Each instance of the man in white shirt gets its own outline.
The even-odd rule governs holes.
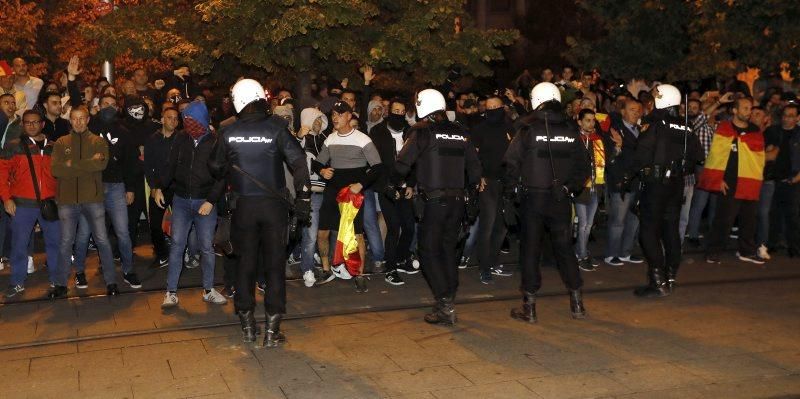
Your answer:
[[[21,58],[15,58],[12,63],[15,79],[14,86],[17,90],[25,93],[26,100],[27,102],[25,110],[32,109],[38,98],[39,93],[43,86],[43,82],[41,79],[29,75],[28,66],[25,60]]]

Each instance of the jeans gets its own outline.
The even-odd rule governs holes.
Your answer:
[[[681,242],[683,241],[687,228],[689,221],[690,212],[693,205],[693,198],[695,190],[693,186],[684,186],[683,193],[683,200],[680,212],[679,227],[679,235]]]
[[[311,225],[307,227],[303,228],[301,244],[302,253],[300,265],[302,272],[313,270],[314,264],[314,254],[316,250],[317,235],[319,226],[319,214],[322,201],[322,193],[312,193],[311,198]]]
[[[213,249],[213,240],[217,219],[217,214],[213,207],[209,215],[201,215],[197,212],[206,199],[185,199],[175,194],[172,205],[172,222],[171,229],[172,245],[170,249],[167,283],[167,291],[176,292],[183,263],[183,256],[186,248],[190,230],[193,225],[198,237],[201,255],[201,266],[203,277],[203,288],[207,290],[213,289],[214,279],[215,255]]]
[[[12,266],[11,275],[11,285],[23,285],[27,276],[27,266],[29,250],[29,245],[32,241],[31,235],[37,220],[43,231],[48,264],[54,267],[48,267],[49,280],[54,282],[60,280],[58,273],[59,245],[61,237],[60,221],[47,221],[42,218],[39,208],[17,207],[15,216],[11,217],[12,241],[12,246],[10,260]]]
[[[599,201],[598,193],[596,191],[590,194],[590,198],[588,203],[575,203],[575,212],[578,218],[578,223],[577,240],[575,246],[575,252],[578,259],[583,259],[589,257],[588,245],[588,241],[592,228],[595,215],[598,207]]]
[[[716,201],[717,195],[701,189],[695,188],[693,193],[687,228],[685,235],[691,238],[698,238],[704,209],[708,206],[708,224],[710,225],[714,218],[716,210]]]
[[[58,210],[61,227],[61,239],[59,249],[59,273],[57,281],[52,281],[55,285],[66,286],[67,276],[71,270],[69,266],[76,240],[78,227],[81,217],[85,218],[99,252],[104,280],[107,285],[116,283],[116,274],[113,259],[113,254],[107,232],[105,218],[105,207],[102,202],[74,204],[59,204]]]
[[[364,197],[363,209],[364,233],[369,244],[369,251],[373,261],[383,261],[385,256],[383,241],[380,228],[378,223],[377,210],[377,201],[375,193],[371,188],[363,191]]]
[[[497,266],[501,246],[506,235],[506,229],[505,222],[501,214],[502,184],[498,179],[487,178],[485,187],[483,191],[479,193],[479,213],[481,216],[478,226],[478,235],[477,243],[479,264],[481,272],[489,272],[491,268]]]
[[[757,219],[756,242],[756,246],[766,245],[769,241],[770,221],[770,211],[772,204],[775,191],[775,181],[764,181],[760,193],[758,208]]]
[[[621,193],[609,193],[608,218],[608,240],[606,250],[606,257],[623,257],[630,256],[637,234],[639,223],[638,217],[632,212],[631,208],[639,194],[635,192],[626,193],[623,200]]]
[[[461,256],[467,258],[471,257],[477,245],[478,237],[478,230],[480,222],[480,215],[474,223],[470,226],[467,237],[463,245]]]
[[[115,234],[122,264],[122,270],[125,275],[133,271],[133,260],[132,243],[129,235],[128,212],[126,201],[126,192],[124,183],[104,183],[104,205],[106,214],[110,221]],[[82,216],[78,226],[75,250],[75,261],[74,263],[76,271],[82,273],[85,271],[85,262],[91,230],[88,221]]]

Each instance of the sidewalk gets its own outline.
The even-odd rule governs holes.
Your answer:
[[[416,309],[290,320],[283,324],[289,341],[285,347],[273,351],[242,343],[236,326],[148,334],[0,351],[0,389],[3,398],[379,398],[587,398],[788,398],[800,395],[800,341],[796,338],[800,320],[797,278],[779,280],[684,286],[674,296],[661,300],[635,300],[628,290],[586,294],[589,319],[580,322],[569,318],[567,296],[545,296],[538,301],[539,325],[528,325],[509,319],[508,312],[518,301],[495,301],[458,306],[460,321],[456,328],[429,326],[420,320],[424,310]],[[2,307],[2,329],[17,328],[49,312],[34,331],[45,338],[64,327],[58,319],[75,307],[81,310],[70,317],[71,326],[101,333],[106,311],[113,313],[114,325],[133,326],[149,313],[150,295],[133,295],[113,300],[93,299],[91,312],[84,300],[42,304],[33,317],[24,313],[28,305]],[[221,315],[230,309],[211,308],[207,315]],[[557,282],[549,272],[544,282],[552,288]],[[751,268],[750,276],[771,272]],[[173,319],[192,322],[193,318],[183,315]],[[291,288],[293,296],[303,288]],[[613,270],[628,275],[635,271]]]

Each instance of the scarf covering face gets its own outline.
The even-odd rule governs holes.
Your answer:
[[[184,125],[184,131],[191,136],[194,141],[198,142],[200,138],[210,133],[209,125],[210,119],[205,103],[201,101],[193,101],[182,113]]]

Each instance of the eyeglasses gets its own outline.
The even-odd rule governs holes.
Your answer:
[[[41,121],[22,121],[23,125],[28,126],[35,126],[41,124]]]

